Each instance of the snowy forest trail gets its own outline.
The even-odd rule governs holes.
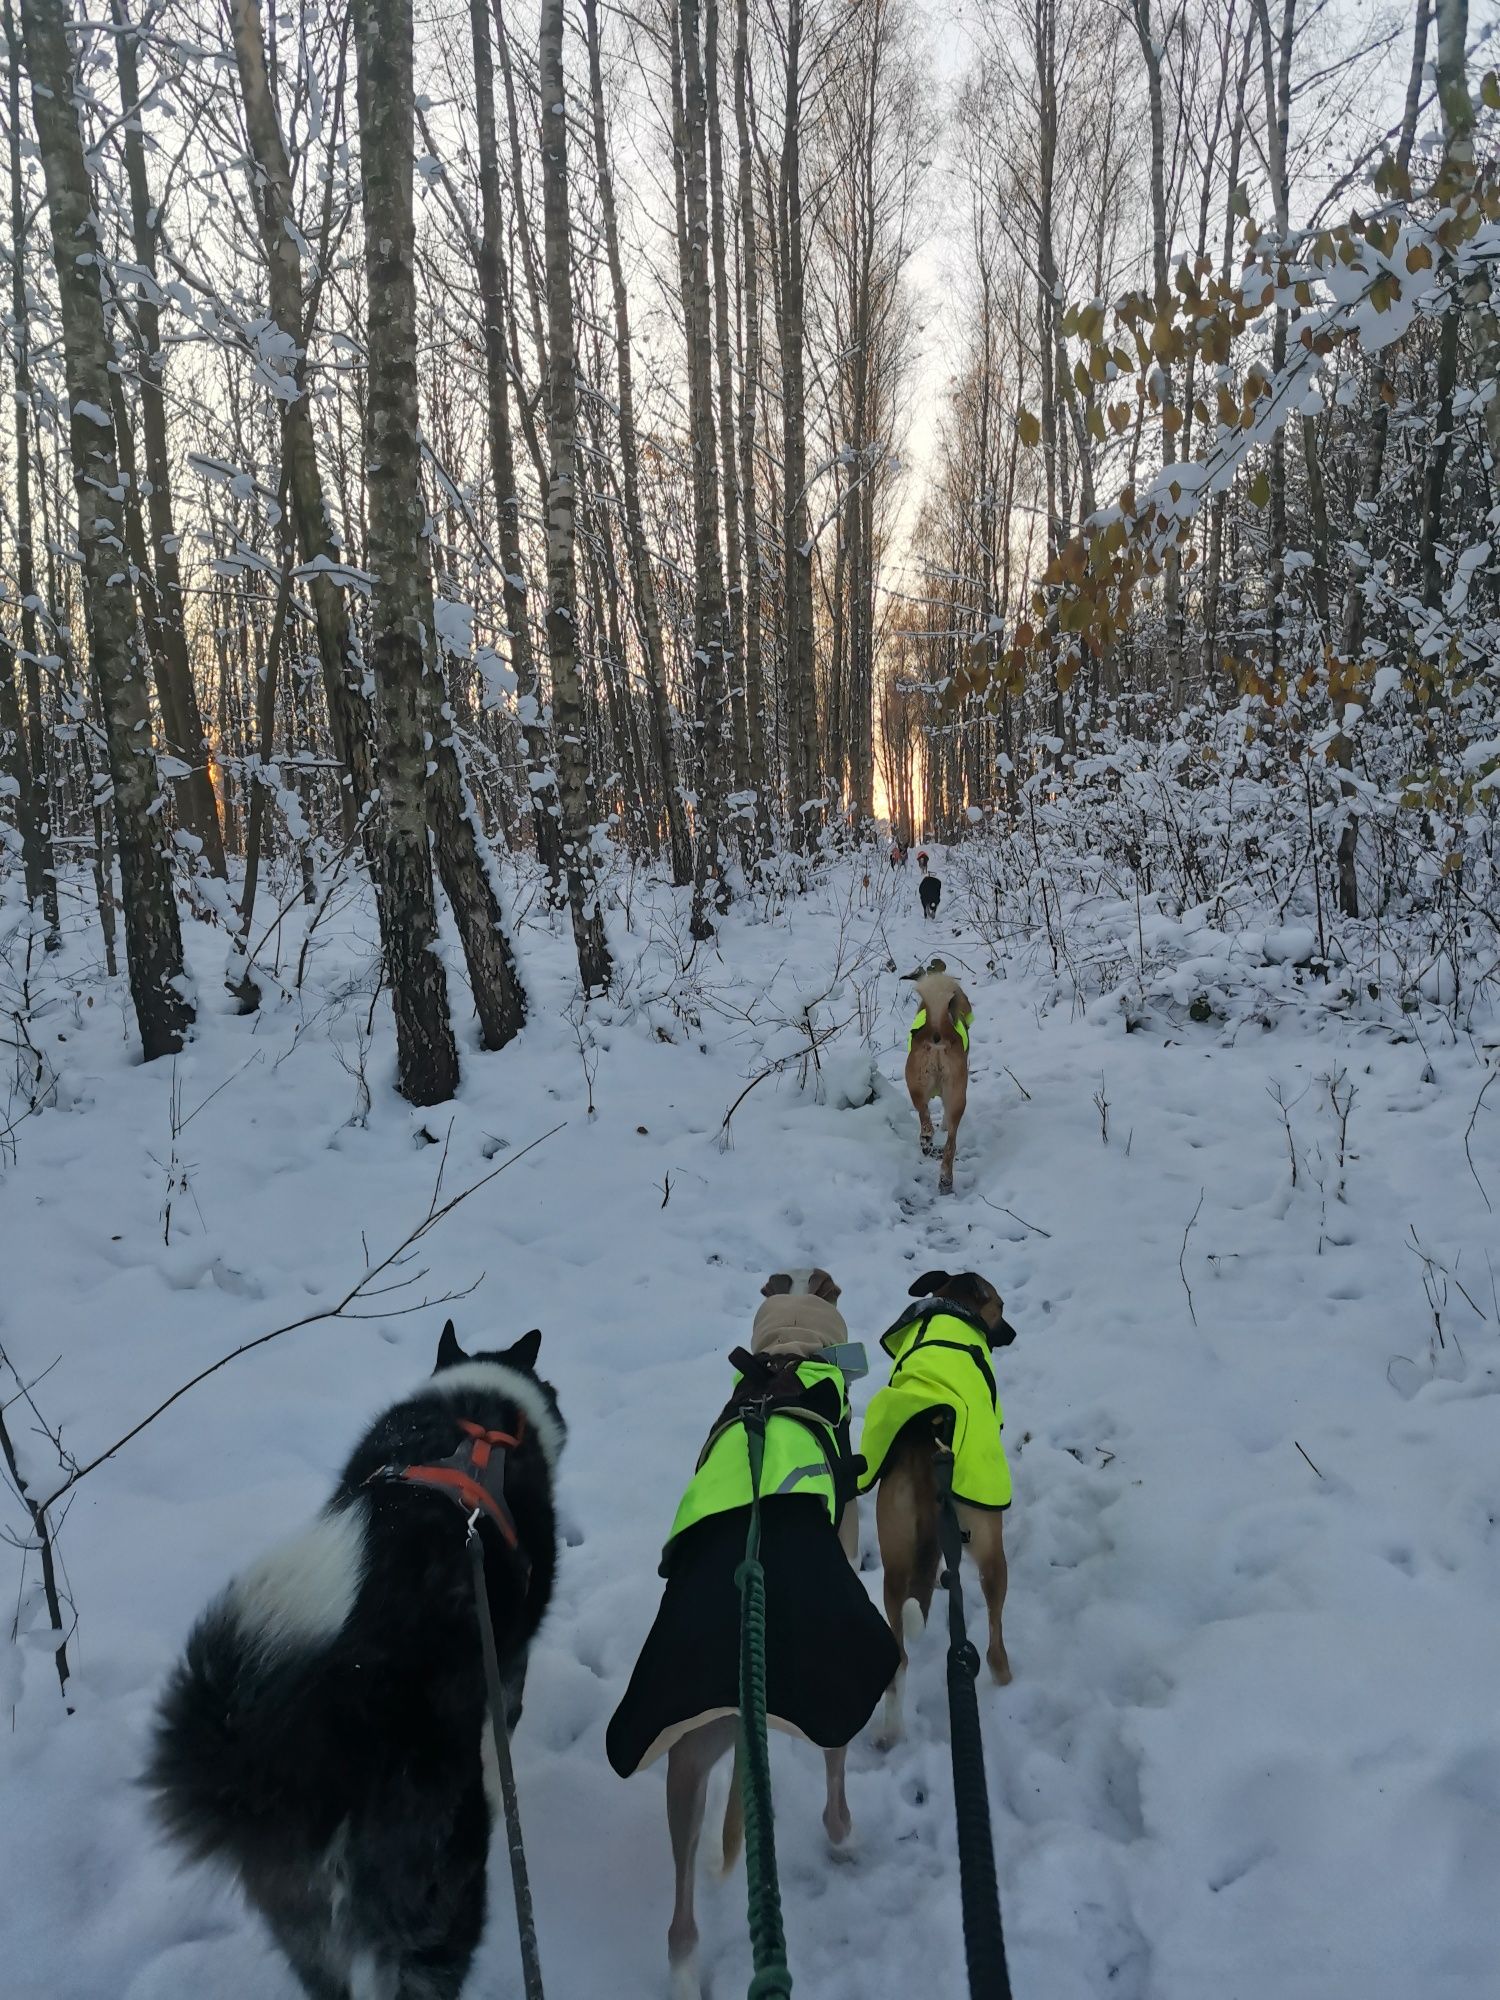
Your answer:
[[[731,916],[716,950],[691,963],[666,897],[634,910],[623,998],[581,1023],[564,944],[532,926],[521,939],[536,1013],[515,1052],[466,1062],[464,1093],[439,1126],[446,1196],[564,1120],[563,1130],[454,1211],[423,1244],[415,1300],[485,1281],[457,1305],[310,1327],[226,1368],[80,1487],[62,1539],[79,1620],[73,1716],[62,1715],[34,1604],[24,1659],[0,1653],[0,1693],[17,1718],[0,1749],[6,1993],[16,2000],[293,2000],[289,1976],[230,1891],[174,1865],[149,1833],[135,1780],[154,1694],[195,1612],[232,1571],[313,1512],[365,1417],[425,1372],[447,1310],[470,1348],[538,1326],[571,1432],[560,1481],[567,1550],[515,1750],[549,1991],[559,2000],[663,1993],[670,1873],[660,1769],[622,1785],[604,1763],[602,1735],[657,1605],[659,1548],[768,1271],[816,1261],[838,1278],[851,1334],[872,1352],[919,1271],[973,1266],[997,1283],[1020,1338],[997,1359],[1017,1500],[1008,1522],[1010,1688],[980,1687],[1005,1917],[1017,2000],[1409,2000],[1483,2000],[1500,1959],[1499,1480],[1494,1444],[1500,1357],[1494,1277],[1500,1126],[1469,1116],[1485,1076],[1477,1051],[1415,1018],[1409,1037],[1287,1013],[1274,1033],[1170,1023],[1127,1034],[1119,1008],[1074,1006],[1042,972],[988,960],[950,880],[944,920],[923,924],[913,878],[881,879],[869,910],[843,871],[772,923]],[[363,1041],[369,914],[313,952],[308,992],[247,1022],[205,1007],[197,1043],[178,1063],[175,1140],[167,1066],[132,1067],[104,1007],[58,1011],[64,1103],[27,1127],[4,1189],[0,1330],[74,1454],[90,1457],[206,1360],[323,1302],[424,1214],[439,1156]],[[820,1830],[822,1760],[790,1741],[772,1746],[783,1898],[796,1990],[814,2000],[894,2000],[964,1991],[941,1631],[916,1646],[901,1746],[851,1748],[852,1853],[835,1861]],[[941,1200],[899,1079],[912,995],[898,977],[935,950],[963,975],[977,1013],[955,1196]],[[711,1994],[731,2000],[749,1980],[742,1872],[700,1897]],[[495,1856],[491,1921],[471,1991],[518,1990],[507,1886]],[[821,1083],[801,1087],[799,1008],[818,995],[814,1026],[848,1023],[820,1049]],[[212,992],[212,937],[194,936],[201,991]],[[865,1518],[863,1566],[878,1598],[873,1515]]]

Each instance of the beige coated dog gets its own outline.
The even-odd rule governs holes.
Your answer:
[[[743,1841],[743,1813],[737,1745],[738,1717],[734,1713],[717,1715],[680,1736],[670,1747],[667,1764],[666,1803],[675,1882],[675,1901],[668,1937],[672,2000],[702,2000],[697,1953],[699,1935],[694,1904],[696,1863],[711,1771],[729,1752],[736,1751],[735,1773],[728,1792],[719,1871],[726,1875],[734,1865]],[[848,1839],[852,1823],[845,1785],[846,1746],[825,1749],[826,1798],[822,1821],[829,1841],[837,1847]],[[773,1274],[762,1289],[764,1297],[805,1297],[835,1307],[841,1289],[825,1270],[814,1268]],[[837,1538],[851,1564],[858,1563],[858,1505],[851,1496],[838,1522]]]

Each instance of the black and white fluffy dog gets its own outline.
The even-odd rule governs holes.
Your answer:
[[[918,887],[924,918],[932,919],[936,916],[941,898],[942,888],[940,879],[933,875],[925,874],[919,882]]]
[[[374,1422],[349,1459],[334,1495],[309,1527],[238,1576],[200,1618],[161,1702],[148,1778],[167,1830],[194,1855],[233,1869],[313,2000],[455,2000],[484,1926],[486,1858],[496,1789],[464,1514],[444,1492],[385,1474],[446,1461],[465,1443],[462,1421],[521,1440],[503,1459],[503,1503],[513,1522],[520,1554],[510,1551],[498,1522],[482,1515],[487,1587],[511,1728],[519,1717],[528,1650],[552,1595],[556,1549],[551,1476],[565,1434],[553,1390],[535,1374],[541,1334],[532,1330],[506,1350],[465,1355],[450,1323],[442,1331],[433,1378]]]

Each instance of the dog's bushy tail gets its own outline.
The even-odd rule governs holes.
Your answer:
[[[276,1675],[240,1627],[227,1594],[208,1609],[192,1631],[184,1655],[169,1680],[158,1707],[151,1752],[142,1780],[154,1797],[155,1816],[171,1838],[195,1858],[243,1862],[262,1839],[274,1841],[277,1813],[260,1721],[278,1705],[270,1681]]]
[[[717,1872],[721,1877],[727,1877],[736,1864],[743,1844],[744,1826],[741,1753],[737,1744],[735,1752],[729,1792],[726,1805],[722,1836],[722,1843]]]

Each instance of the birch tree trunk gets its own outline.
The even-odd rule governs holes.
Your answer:
[[[812,843],[820,781],[813,645],[812,553],[807,494],[806,441],[804,229],[801,178],[801,60],[804,25],[803,0],[787,0],[784,126],[781,158],[780,223],[782,246],[781,333],[782,337],[784,622],[787,755],[793,849],[804,853]]]
[[[686,143],[684,167],[685,230],[684,310],[688,347],[689,422],[693,459],[694,555],[694,661],[700,723],[700,784],[691,932],[700,939],[714,933],[706,908],[710,898],[721,912],[728,903],[723,847],[725,662],[727,611],[720,541],[719,477],[714,400],[710,262],[710,230],[707,185],[707,105],[698,0],[680,0],[680,42],[684,67],[683,97]]]
[[[1132,18],[1146,74],[1150,132],[1150,194],[1152,266],[1156,311],[1167,311],[1171,302],[1168,266],[1170,243],[1166,195],[1164,70],[1165,48],[1154,37],[1150,0],[1133,0]],[[1166,660],[1169,705],[1175,719],[1184,697],[1184,627],[1181,550],[1174,540],[1164,555],[1164,577]],[[1176,464],[1182,413],[1175,404],[1171,363],[1163,358],[1157,364],[1162,380],[1162,462],[1166,468]]]
[[[539,47],[548,343],[548,441],[551,460],[546,509],[549,597],[547,624],[558,767],[563,862],[582,985],[586,995],[606,990],[612,966],[600,905],[589,826],[583,711],[578,668],[576,541],[577,394],[567,156],[566,87],[563,64],[564,0],[542,0]]]
[[[424,682],[427,732],[433,747],[427,782],[427,807],[434,835],[439,873],[459,931],[480,1029],[481,1047],[500,1050],[519,1033],[526,1020],[525,995],[507,933],[493,856],[480,829],[478,811],[464,768],[453,709],[435,659],[430,653]],[[427,597],[424,608],[429,636],[433,629],[429,578],[424,575]]]
[[[646,538],[642,507],[628,298],[620,247],[613,177],[607,145],[597,0],[583,0],[588,51],[594,156],[613,299],[619,417],[618,436],[627,554],[637,613],[653,745],[663,788],[672,882],[683,886],[693,878],[693,857],[684,805],[666,681],[665,651],[655,579]]]
[[[1351,558],[1345,590],[1340,639],[1342,656],[1352,660],[1362,647],[1364,632],[1364,603],[1360,588],[1369,564],[1365,515],[1372,514],[1381,489],[1389,422],[1389,376],[1383,352],[1377,359],[1371,375],[1366,440],[1351,546]],[[1430,0],[1417,0],[1411,60],[1396,162],[1403,177],[1409,170],[1421,100],[1430,15]]]
[[[33,392],[30,368],[30,320],[25,277],[25,199],[21,145],[21,43],[10,0],[4,0],[8,54],[8,130],[12,236],[10,262],[13,325],[16,537],[16,580],[19,603],[19,649],[7,648],[0,695],[0,731],[9,737],[10,766],[17,789],[17,815],[22,844],[23,873],[28,904],[42,909],[47,948],[54,951],[60,944],[58,893],[53,852],[46,730],[42,709],[31,489]],[[26,719],[23,727],[12,661],[13,655],[19,662],[26,698]]]
[[[493,62],[487,0],[469,0],[474,67],[481,222],[477,262],[483,314],[489,436],[502,568],[502,598],[520,706],[525,759],[538,855],[547,871],[555,901],[560,881],[560,841],[555,772],[530,624],[528,582],[521,527],[521,509],[511,432],[510,387],[511,364],[507,340],[507,277],[499,181]]]
[[[515,218],[515,232],[520,248],[537,365],[545,376],[547,369],[547,333],[544,321],[543,276],[539,268],[536,240],[529,213],[513,66],[502,0],[490,0],[497,36],[497,47],[506,101],[511,173],[511,189]],[[546,485],[547,469],[538,440],[537,469],[539,479]]]
[[[717,438],[722,478],[728,621],[725,661],[733,739],[732,779],[737,792],[750,788],[750,754],[744,666],[744,593],[739,484],[735,444],[732,350],[730,336],[727,235],[724,194],[723,132],[718,80],[720,34],[718,0],[705,0],[703,62],[713,260],[714,341],[717,363]],[[746,832],[746,821],[739,819],[741,835]]]
[[[413,28],[411,0],[355,0],[360,150],[368,282],[366,464],[373,667],[379,732],[383,929],[396,1024],[400,1090],[411,1102],[425,1106],[452,1098],[459,1082],[458,1054],[449,1017],[445,969],[437,950],[436,912],[428,838],[426,721],[432,691],[425,686],[431,603],[425,573],[417,392],[413,193]]]
[[[1267,159],[1278,239],[1284,242],[1289,231],[1289,185],[1287,149],[1291,99],[1290,76],[1295,19],[1296,0],[1283,0],[1279,41],[1273,37],[1268,0],[1255,0],[1260,35],[1267,135]],[[1280,664],[1283,596],[1287,539],[1285,442],[1282,428],[1276,428],[1269,445],[1269,609],[1270,661],[1273,677]],[[1288,319],[1286,308],[1278,306],[1274,317],[1271,360],[1273,379],[1278,378],[1286,362]]]
[[[743,360],[739,407],[740,490],[744,549],[745,601],[744,612],[746,705],[750,782],[756,793],[756,813],[761,853],[770,853],[771,833],[768,760],[766,745],[766,705],[761,625],[763,593],[755,466],[761,350],[758,247],[753,182],[753,155],[749,113],[748,0],[736,0],[736,35],[734,59],[734,87],[739,163]]]
[[[1451,305],[1444,315],[1439,344],[1434,435],[1424,471],[1419,553],[1423,604],[1436,610],[1442,597],[1442,566],[1439,554],[1447,474],[1452,457],[1454,409],[1462,318],[1470,319],[1479,379],[1493,382],[1497,371],[1493,316],[1487,307]],[[1475,112],[1467,81],[1468,0],[1435,0],[1437,47],[1435,70],[1444,137],[1444,160],[1440,184],[1447,198],[1472,191],[1475,178],[1474,135]],[[1500,464],[1500,391],[1491,390],[1485,409],[1486,432],[1493,458]]]
[[[145,668],[139,652],[135,610],[115,499],[120,481],[110,390],[109,353],[100,276],[100,245],[76,105],[77,73],[68,45],[65,0],[20,0],[24,55],[32,86],[33,114],[44,174],[61,312],[87,637],[107,733],[122,880],[128,973],[146,1060],[179,1051],[195,1016],[185,980],[179,921],[162,821]]]
[[[309,327],[304,304],[301,254],[290,167],[268,74],[259,0],[228,0],[233,44],[250,143],[255,213],[266,261],[271,318],[295,347],[295,397],[279,398],[281,446],[301,562],[310,569],[304,585],[313,605],[321,670],[335,749],[346,773],[343,820],[346,837],[367,818],[374,792],[373,723],[364,689],[365,665],[336,574],[349,561],[335,530],[323,486],[306,378]],[[380,847],[373,835],[365,842],[372,873],[378,873]]]
[[[1246,125],[1246,105],[1253,62],[1256,23],[1252,14],[1243,36],[1226,180],[1224,234],[1219,274],[1221,284],[1228,284],[1232,270],[1236,200],[1240,184],[1240,168]],[[1214,495],[1211,503],[1208,548],[1203,589],[1203,627],[1201,667],[1205,684],[1209,681],[1217,664],[1219,617],[1223,573],[1225,521],[1229,494],[1222,492]]]
[[[20,650],[0,630],[0,776],[7,780],[14,800],[23,861],[23,876],[28,902],[34,910],[42,905],[51,871],[43,865],[37,794],[33,785],[32,762],[22,718],[15,669]],[[49,945],[55,949],[56,927],[45,915]]]
[[[123,116],[122,134],[135,262],[143,281],[133,309],[138,333],[141,432],[144,440],[146,516],[150,537],[150,565],[141,578],[143,611],[148,634],[159,657],[158,685],[168,698],[162,704],[169,751],[188,768],[176,787],[179,819],[200,842],[209,873],[223,880],[227,873],[220,820],[209,767],[209,751],[189,658],[172,491],[163,380],[164,373],[156,253],[160,222],[149,185],[140,99],[137,35],[124,0],[111,0]]]
[[[1476,177],[1474,134],[1476,115],[1467,75],[1469,0],[1433,0],[1437,34],[1436,79],[1444,136],[1444,167],[1439,192],[1446,198],[1460,192],[1472,194]],[[1463,309],[1476,359],[1477,380],[1492,384],[1500,374],[1500,326],[1493,303],[1494,285],[1479,288]],[[1500,392],[1489,393],[1483,411],[1486,436],[1493,463],[1500,466]]]

